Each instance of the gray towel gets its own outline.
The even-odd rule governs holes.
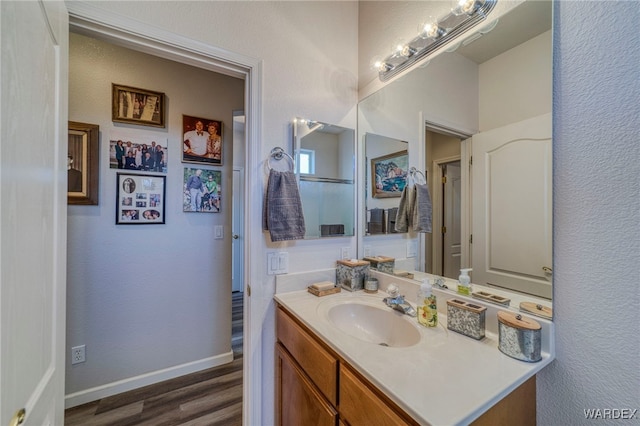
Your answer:
[[[423,232],[432,233],[432,204],[428,187],[426,184],[415,184],[415,201],[413,213],[413,229],[418,232]]]
[[[295,175],[292,171],[279,171],[271,169],[269,175],[266,193],[263,206],[263,229],[270,231],[271,241],[283,241],[288,240],[303,239],[306,231],[301,201],[298,186]]]
[[[409,232],[408,231],[413,221],[413,215],[415,204],[415,185],[411,186],[406,185],[402,192],[396,217],[395,227],[395,231],[399,233]]]

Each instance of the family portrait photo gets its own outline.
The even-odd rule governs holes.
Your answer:
[[[110,148],[109,163],[111,169],[134,170],[163,173],[167,173],[168,153],[167,144],[167,140],[162,140],[149,136],[134,136],[113,134],[110,138],[109,144]]]
[[[212,165],[222,165],[223,140],[222,133],[222,121],[198,117],[183,115],[183,162],[202,163]]]
[[[216,213],[220,211],[221,205],[221,171],[217,170],[205,170],[197,168],[184,168],[183,212],[193,212]]]

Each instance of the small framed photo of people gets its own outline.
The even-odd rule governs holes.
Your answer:
[[[129,171],[139,171],[163,173],[167,174],[168,155],[167,140],[158,139],[156,136],[143,136],[114,133],[109,137],[109,166],[113,169],[119,169]]]
[[[197,168],[184,168],[183,203],[183,212],[217,213],[221,211],[221,170],[209,170]]]
[[[99,125],[69,121],[68,126],[68,148],[67,165],[68,185],[67,200],[68,204],[83,205],[98,205],[99,155]]]
[[[159,127],[165,128],[165,98],[164,93],[126,86],[112,83],[112,121],[139,125]]]
[[[222,165],[223,142],[222,125],[222,121],[218,120],[183,115],[183,153],[182,161],[188,163],[200,163],[208,165]]]
[[[128,225],[155,224],[165,224],[165,212],[166,176],[138,174],[117,173],[117,180],[116,203],[116,224]]]

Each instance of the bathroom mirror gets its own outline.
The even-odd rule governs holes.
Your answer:
[[[414,166],[427,175],[433,206],[433,232],[429,234],[375,235],[367,232],[367,212],[370,200],[366,197],[360,216],[363,236],[359,243],[359,255],[382,255],[396,258],[396,268],[418,273],[425,272],[457,279],[460,268],[473,267],[472,282],[503,293],[548,302],[552,296],[551,233],[551,157],[552,49],[551,39],[552,1],[530,1],[503,6],[501,11],[488,17],[487,22],[407,73],[361,101],[358,107],[358,138],[363,142],[362,151],[367,155],[369,134],[389,135],[408,142],[409,167]],[[362,184],[359,192],[367,190]]]
[[[364,185],[366,214],[365,218],[365,235],[372,235],[396,233],[395,228],[395,222],[401,193],[407,182],[409,169],[408,164],[408,142],[371,133],[366,133],[364,137],[365,143],[364,169],[365,173]]]
[[[299,118],[295,118],[293,126],[296,173],[299,182],[300,192],[306,228],[305,239],[355,236],[355,130],[331,124]]]

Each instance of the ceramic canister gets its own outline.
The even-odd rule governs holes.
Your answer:
[[[537,321],[512,312],[499,311],[497,315],[498,319],[499,337],[499,347],[500,351],[511,357],[522,361],[531,362],[537,362],[541,360],[541,326]]]

